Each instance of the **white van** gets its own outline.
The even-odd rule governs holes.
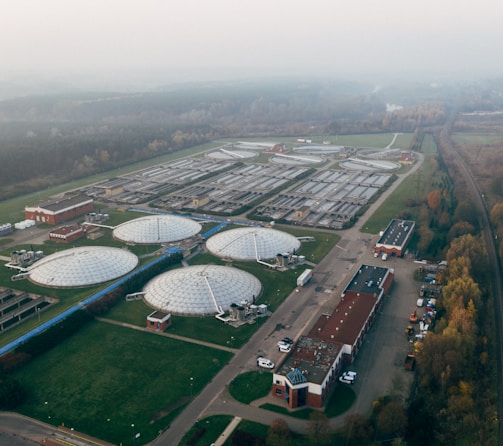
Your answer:
[[[258,359],[257,357],[257,365],[260,367],[269,369],[273,369],[275,365],[274,362],[273,362],[268,359],[263,357],[259,357]]]
[[[383,253],[382,256],[382,260],[385,261],[387,260],[388,256],[388,254],[387,253]]]

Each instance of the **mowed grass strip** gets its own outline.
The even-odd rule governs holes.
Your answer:
[[[132,423],[136,433],[141,433],[142,442],[150,441],[158,435],[180,411],[211,379],[233,357],[230,353],[172,339],[99,322],[92,322],[80,332],[43,356],[33,361],[15,375],[28,390],[28,401],[17,410],[26,415],[52,424],[65,426],[117,444],[121,442],[125,446],[132,444]]]

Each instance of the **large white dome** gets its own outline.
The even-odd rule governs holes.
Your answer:
[[[247,227],[225,231],[210,237],[206,243],[207,249],[213,254],[217,256],[239,260],[273,259],[277,254],[291,253],[298,250],[301,244],[297,238],[285,232],[272,229],[257,227]]]
[[[94,247],[80,247],[66,250],[52,254],[34,263],[29,269],[30,273],[29,278],[31,282],[50,287],[83,287],[101,283],[121,277],[135,268],[138,263],[138,259],[136,255],[124,249],[92,246]]]
[[[202,265],[175,269],[162,274],[151,280],[144,288],[146,302],[153,307],[162,311],[178,314],[189,315],[198,315],[218,313],[220,308],[227,312],[231,303],[238,303],[244,300],[251,302],[260,295],[262,287],[260,281],[251,274],[236,268],[216,265]]]
[[[153,215],[135,219],[121,224],[113,230],[113,236],[117,239],[127,242],[143,244],[147,244],[164,243],[178,241],[191,237],[200,232],[201,228],[200,224],[188,218],[169,215]]]

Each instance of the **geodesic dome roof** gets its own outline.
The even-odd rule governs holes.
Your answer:
[[[113,236],[117,239],[127,242],[146,244],[162,243],[178,241],[191,237],[200,232],[201,228],[200,224],[188,218],[178,216],[166,215],[153,215],[151,216],[141,217],[121,224],[113,230]]]
[[[206,243],[207,249],[213,254],[222,257],[240,260],[272,259],[278,254],[291,253],[298,250],[301,244],[297,238],[285,232],[273,229],[257,227],[246,227],[224,231],[209,238]]]
[[[30,273],[29,280],[42,286],[55,287],[82,287],[100,283],[115,279],[124,275],[134,269],[138,263],[138,259],[136,255],[124,249],[94,246],[92,247],[80,247],[66,250],[52,254],[34,263],[29,269]]]
[[[262,288],[260,281],[251,274],[233,267],[214,265],[201,265],[182,268],[169,271],[154,278],[144,287],[145,294],[144,299],[150,305],[159,310],[176,314],[197,315],[218,313],[221,307],[224,312],[229,309],[230,304],[240,302],[244,300],[253,301],[254,297],[258,298]]]

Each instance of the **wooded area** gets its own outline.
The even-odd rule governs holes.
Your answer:
[[[410,106],[386,112],[386,104],[396,93],[383,90],[379,95],[368,93],[373,87],[361,83],[297,82],[227,85],[229,84],[206,85],[152,93],[124,94],[97,94],[85,93],[70,95],[36,96],[0,101],[0,199],[5,199],[109,170],[220,138],[265,136],[269,137],[327,135],[380,132],[412,132],[420,125],[437,125],[443,122],[446,110],[437,98],[432,103],[416,105],[413,95],[404,99]]]

